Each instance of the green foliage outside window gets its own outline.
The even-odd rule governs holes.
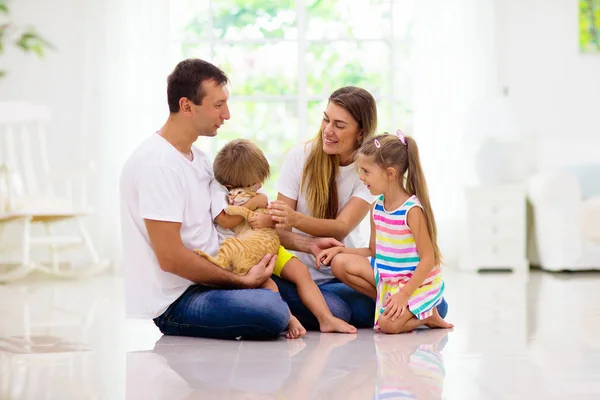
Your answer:
[[[273,177],[265,186],[270,196],[275,197],[274,184],[286,152],[289,148],[313,137],[317,133],[327,99],[333,90],[346,85],[360,86],[370,91],[378,100],[379,132],[394,130],[392,123],[400,123],[404,128],[411,123],[411,77],[409,64],[410,8],[392,10],[392,0],[304,0],[304,8],[299,10],[296,0],[212,0],[210,10],[208,1],[188,0],[172,0],[172,27],[174,35],[180,39],[174,44],[173,63],[188,57],[203,58],[221,67],[231,79],[230,92],[231,119],[226,122],[215,139],[200,139],[197,145],[213,154],[225,143],[235,138],[246,137],[256,142],[263,150],[271,163]],[[410,5],[414,0],[398,0],[395,5]],[[400,16],[401,24],[391,20]]]

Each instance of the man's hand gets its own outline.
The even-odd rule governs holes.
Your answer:
[[[320,269],[321,264],[326,265],[330,265],[332,259],[338,254],[342,251],[343,247],[338,246],[323,250],[316,256],[316,269]]]
[[[239,277],[241,284],[240,286],[243,288],[257,288],[270,278],[273,272],[277,257],[277,255],[272,255],[266,254],[258,264],[251,268],[245,276],[241,276]]]
[[[334,247],[344,247],[345,245],[341,242],[333,238],[313,238],[310,246],[310,250],[312,254],[316,257],[324,250]]]
[[[274,228],[274,223],[270,215],[260,212],[256,212],[248,219],[248,223],[253,229]]]

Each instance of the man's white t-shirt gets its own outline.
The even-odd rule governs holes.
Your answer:
[[[126,307],[127,316],[131,318],[154,318],[160,316],[193,282],[161,269],[150,242],[144,219],[182,223],[180,231],[183,244],[187,249],[193,250],[198,248],[214,256],[218,250],[218,236],[213,223],[214,218],[211,212],[210,184],[213,179],[212,165],[206,155],[192,146],[193,161],[189,160],[160,135],[154,134],[139,146],[127,160],[122,170],[120,181],[121,215]]]
[[[277,185],[277,189],[280,194],[297,201],[296,210],[306,215],[311,215],[305,194],[301,189],[302,176],[305,164],[312,147],[312,143],[292,148],[286,155],[284,163],[281,169]],[[360,179],[355,163],[345,166],[340,166],[337,181],[339,204],[339,212],[349,202],[352,197],[357,197],[371,204],[375,198]],[[315,268],[315,257],[311,254],[292,251],[302,262],[308,266],[312,277],[315,282],[319,283],[334,279],[329,267],[322,265],[319,271]],[[369,232],[361,232],[360,225],[347,235],[343,242],[349,248],[368,247],[369,237]],[[307,234],[294,228],[293,231],[302,234]]]

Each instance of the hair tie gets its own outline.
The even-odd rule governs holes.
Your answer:
[[[377,140],[379,139],[374,139],[374,143],[377,149],[378,147],[378,149],[381,148],[381,145],[379,141]]]
[[[396,135],[402,144],[406,145],[406,138],[404,133],[399,129],[396,131]]]

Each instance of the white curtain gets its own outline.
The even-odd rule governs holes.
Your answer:
[[[119,270],[121,255],[118,180],[123,163],[132,150],[145,138],[158,130],[168,115],[166,96],[166,78],[173,66],[169,64],[169,0],[117,0],[95,1],[89,0],[86,18],[89,23],[85,32],[84,81],[83,111],[84,129],[87,134],[87,149],[98,161],[98,178],[93,199],[96,206],[95,231],[101,254],[110,258]]]
[[[439,244],[447,265],[455,264],[459,256],[459,234],[461,230],[461,215],[464,211],[461,186],[473,181],[474,173],[468,139],[465,134],[471,105],[477,98],[498,91],[498,80],[495,44],[495,19],[494,0],[419,0],[417,4],[413,49],[415,74],[414,134],[418,142],[425,174],[429,187],[432,204],[438,226]]]

